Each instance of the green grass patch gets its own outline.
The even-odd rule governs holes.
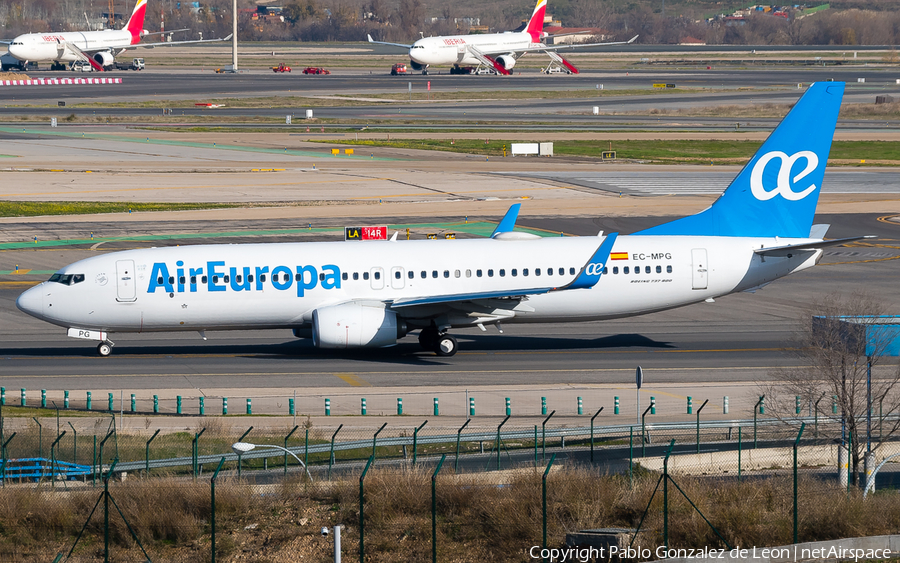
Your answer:
[[[760,142],[752,140],[627,140],[610,142],[568,141],[554,141],[554,155],[594,158],[600,158],[602,151],[615,150],[619,159],[644,160],[666,163],[697,163],[707,161],[745,162],[758,150]],[[438,150],[503,157],[505,148],[508,155],[512,142],[507,140],[497,140],[462,139],[453,141],[447,140],[399,140],[395,141],[365,140],[348,140],[312,141],[316,142],[411,149]],[[830,155],[834,159],[900,161],[900,142],[880,141],[835,141]]]
[[[111,202],[43,202],[19,201],[0,201],[0,217],[22,217],[56,215],[69,215],[134,212],[163,211],[177,211],[233,208],[244,206],[239,204],[201,203],[143,203]]]

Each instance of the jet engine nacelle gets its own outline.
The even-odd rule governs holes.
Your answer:
[[[427,68],[427,65],[424,65],[416,62],[412,60],[410,60],[410,66],[416,71],[421,71]]]
[[[313,313],[312,335],[315,347],[323,348],[383,347],[395,345],[398,339],[407,333],[406,323],[398,319],[396,313],[387,309],[383,303],[375,302],[352,302],[316,309]]]
[[[106,51],[102,51],[94,54],[92,59],[104,68],[114,65],[115,60],[114,56],[110,52]]]
[[[511,55],[503,55],[496,58],[496,61],[507,70],[513,69],[516,63],[516,60],[514,56],[510,54]]]

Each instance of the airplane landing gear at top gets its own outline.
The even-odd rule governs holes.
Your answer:
[[[108,357],[111,353],[113,344],[110,342],[104,341],[97,346],[97,350],[98,354],[102,357]]]

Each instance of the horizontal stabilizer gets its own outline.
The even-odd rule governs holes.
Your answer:
[[[846,243],[865,239],[878,238],[869,234],[868,236],[860,236],[837,239],[825,240],[808,243],[756,249],[754,251],[756,254],[764,256],[786,256],[794,251],[815,250],[835,246],[839,246]]]
[[[831,224],[814,224],[810,231],[809,238],[816,239],[824,239]]]

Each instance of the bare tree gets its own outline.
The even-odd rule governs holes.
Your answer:
[[[794,415],[793,404],[795,395],[805,398],[824,416],[831,415],[831,400],[819,401],[823,398],[834,397],[844,432],[850,440],[854,485],[866,449],[868,397],[868,381],[871,373],[871,388],[872,452],[878,451],[900,428],[900,366],[886,364],[885,354],[892,342],[893,335],[885,321],[883,303],[869,295],[858,293],[848,297],[829,295],[806,310],[800,320],[801,328],[795,339],[795,350],[801,367],[778,369],[773,374],[773,381],[764,385],[767,407],[773,415],[785,419]]]

